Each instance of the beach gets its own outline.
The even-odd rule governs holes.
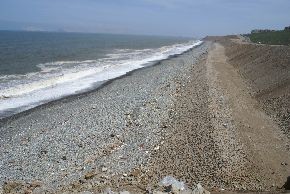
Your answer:
[[[287,180],[290,170],[289,140],[288,136],[289,122],[289,68],[289,47],[274,47],[249,43],[236,36],[228,37],[207,37],[201,45],[195,47],[184,53],[161,61],[155,65],[142,68],[110,81],[96,90],[55,101],[18,114],[0,121],[0,186],[4,193],[14,192],[43,193],[102,192],[108,188],[114,191],[128,190],[132,193],[146,193],[160,188],[159,182],[164,177],[169,175],[186,183],[190,188],[199,183],[211,192],[236,191],[264,191],[279,192]],[[280,66],[275,63],[275,54],[279,54]],[[266,56],[268,63],[264,67]]]

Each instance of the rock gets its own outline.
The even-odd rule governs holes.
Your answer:
[[[197,184],[196,188],[192,191],[192,194],[210,194],[210,192],[205,189],[200,185],[202,184]]]
[[[103,167],[102,168],[102,172],[106,172],[108,169],[109,168]]]
[[[85,180],[91,179],[95,176],[95,172],[93,171],[86,173],[84,178],[87,179]]]
[[[184,182],[180,182],[173,177],[171,176],[167,176],[163,178],[161,182],[161,185],[166,187],[171,186],[173,186],[174,184],[174,186],[179,188],[181,190],[185,189],[185,185]]]
[[[186,185],[182,182],[177,180],[171,176],[166,176],[166,178],[165,176],[161,182],[161,185],[170,189],[172,193],[177,194],[188,194],[186,193],[190,194],[192,192],[188,189],[187,189]]]
[[[120,194],[130,194],[130,192],[126,191],[121,191]]]
[[[32,181],[31,185],[30,183],[31,187],[37,188],[35,187],[39,187],[43,184],[42,183],[41,181],[34,180],[36,181]]]
[[[136,169],[132,171],[131,174],[132,176],[137,177],[139,174],[140,176],[141,171],[138,169]]]
[[[174,194],[192,194],[192,191],[190,189],[186,188],[182,189],[176,185],[172,185],[171,192]]]

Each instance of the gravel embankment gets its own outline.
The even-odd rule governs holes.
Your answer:
[[[45,105],[11,119],[2,121],[0,131],[0,185],[3,186],[4,182],[8,181],[3,188],[7,191],[11,189],[21,189],[32,190],[40,192],[44,190],[51,191],[78,189],[82,190],[82,184],[88,190],[95,188],[104,188],[111,176],[123,177],[135,168],[147,164],[150,160],[152,153],[163,137],[163,132],[167,129],[166,123],[170,115],[170,111],[174,106],[175,93],[179,83],[175,81],[185,78],[185,74],[208,49],[208,44],[204,44],[180,56],[166,60],[155,66],[136,71],[125,77],[118,79],[98,90],[81,96],[62,100]]]
[[[243,78],[248,85],[252,95],[255,98],[259,101],[262,108],[269,115],[277,122],[286,135],[290,138],[290,66],[290,46],[276,46],[252,44],[240,44],[229,41],[222,41],[226,48],[226,53],[229,58],[229,62],[235,67],[236,67]]]
[[[5,192],[21,191],[39,193],[53,193],[57,192],[90,191],[99,193],[109,187],[114,191],[129,191],[133,193],[147,193],[154,190],[164,190],[158,183],[163,178],[168,175],[184,182],[191,187],[199,183],[207,189],[214,192],[229,191],[280,191],[287,179],[290,168],[289,141],[281,131],[289,135],[289,48],[256,45],[241,41],[236,35],[226,37],[206,37],[209,41],[183,54],[161,62],[157,65],[141,69],[113,81],[98,90],[47,104],[0,122],[0,184]]]

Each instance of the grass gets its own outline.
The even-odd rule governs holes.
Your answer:
[[[290,31],[284,31],[284,30],[282,31],[266,32],[249,34],[248,36],[252,42],[264,44],[277,45],[286,45],[290,46]]]

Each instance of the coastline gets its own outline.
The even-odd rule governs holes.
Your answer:
[[[164,61],[169,60],[173,58],[175,58],[187,52],[193,51],[191,50],[202,45],[203,43],[202,41],[201,44],[194,46],[188,50],[179,54],[170,55],[168,58],[156,61],[153,61],[147,64],[144,64],[143,67],[132,70],[120,76],[107,80],[96,83],[91,87],[77,93],[61,97],[57,99],[46,101],[40,104],[26,110],[21,111],[16,113],[13,113],[8,116],[4,116],[3,118],[0,118],[0,128],[3,122],[4,123],[10,120],[16,119],[22,116],[23,115],[28,114],[38,108],[44,107],[49,105],[52,104],[60,102],[65,102],[76,99],[80,98],[90,93],[95,92],[100,89],[113,82],[116,80],[121,79],[127,76],[129,76],[136,71],[146,68],[149,68],[153,66],[158,65]]]
[[[152,66],[139,69],[132,72],[121,78],[115,79],[96,90],[79,96],[75,96],[41,106],[8,119],[2,126],[0,154],[2,170],[0,172],[2,185],[4,180],[18,180],[22,177],[29,182],[40,179],[44,183],[46,187],[55,187],[64,186],[71,183],[76,180],[90,168],[102,169],[102,165],[106,164],[113,171],[119,172],[121,174],[149,160],[147,150],[151,152],[160,137],[157,133],[162,125],[163,120],[168,117],[167,106],[171,106],[170,99],[175,87],[175,83],[168,88],[168,81],[170,82],[186,68],[190,67],[206,50],[207,46],[203,44],[177,56],[172,56],[171,59],[164,60]],[[140,126],[134,126],[141,129],[130,131],[125,130],[131,127],[132,123],[130,115],[132,111],[143,110],[144,104],[148,104],[149,108],[148,113],[153,113],[157,110],[161,111],[164,118],[162,120],[160,115],[150,119],[145,119]],[[126,142],[127,146],[117,154],[125,155],[129,153],[135,153],[131,161],[126,164],[119,164],[115,157],[121,156],[111,156],[111,151],[123,146]],[[158,98],[166,103],[159,105],[166,107],[153,109],[150,104],[155,103]],[[88,161],[90,167],[79,171],[81,164],[74,167],[74,163],[82,162]],[[91,156],[104,158],[99,160],[90,159],[78,160],[75,154],[85,157]],[[160,88],[170,89],[164,97],[160,98],[160,95],[165,95]],[[63,172],[63,168],[69,171],[67,177],[62,177]],[[185,64],[182,62],[185,56],[192,59]],[[57,165],[60,169],[50,169],[48,165]],[[146,145],[146,150],[140,149],[141,141]],[[147,126],[147,122],[154,118],[154,122]],[[5,165],[12,161],[16,161],[11,165]],[[45,160],[46,157],[52,158],[49,161]],[[86,149],[84,154],[80,149]],[[83,142],[80,148],[79,141]],[[111,158],[106,158],[108,153]],[[62,155],[66,155],[64,161]],[[71,167],[59,167],[68,165]],[[49,173],[57,173],[53,176]],[[126,137],[126,141],[121,139]],[[50,162],[53,157],[54,162]],[[72,161],[67,160],[72,157]],[[3,133],[3,129],[7,131]],[[148,144],[145,142],[149,140]],[[131,134],[123,135],[127,133]]]
[[[286,129],[287,121],[283,120],[287,112],[289,93],[288,74],[281,70],[290,64],[285,50],[268,46],[242,42],[236,35],[226,37],[207,37],[203,44],[173,58],[164,60],[152,66],[135,70],[124,76],[114,79],[97,90],[44,105],[6,121],[0,127],[8,131],[15,130],[15,136],[5,139],[1,138],[0,155],[0,181],[4,191],[27,190],[37,193],[103,192],[108,188],[118,192],[126,190],[132,193],[146,193],[163,189],[159,183],[163,177],[170,175],[186,183],[190,188],[199,183],[212,193],[234,192],[281,192],[287,183],[290,167],[289,147],[290,143]],[[280,66],[271,61],[280,53]],[[265,66],[262,60],[267,56],[270,60]],[[253,63],[252,55],[259,59]],[[262,73],[266,70],[267,74]]]

